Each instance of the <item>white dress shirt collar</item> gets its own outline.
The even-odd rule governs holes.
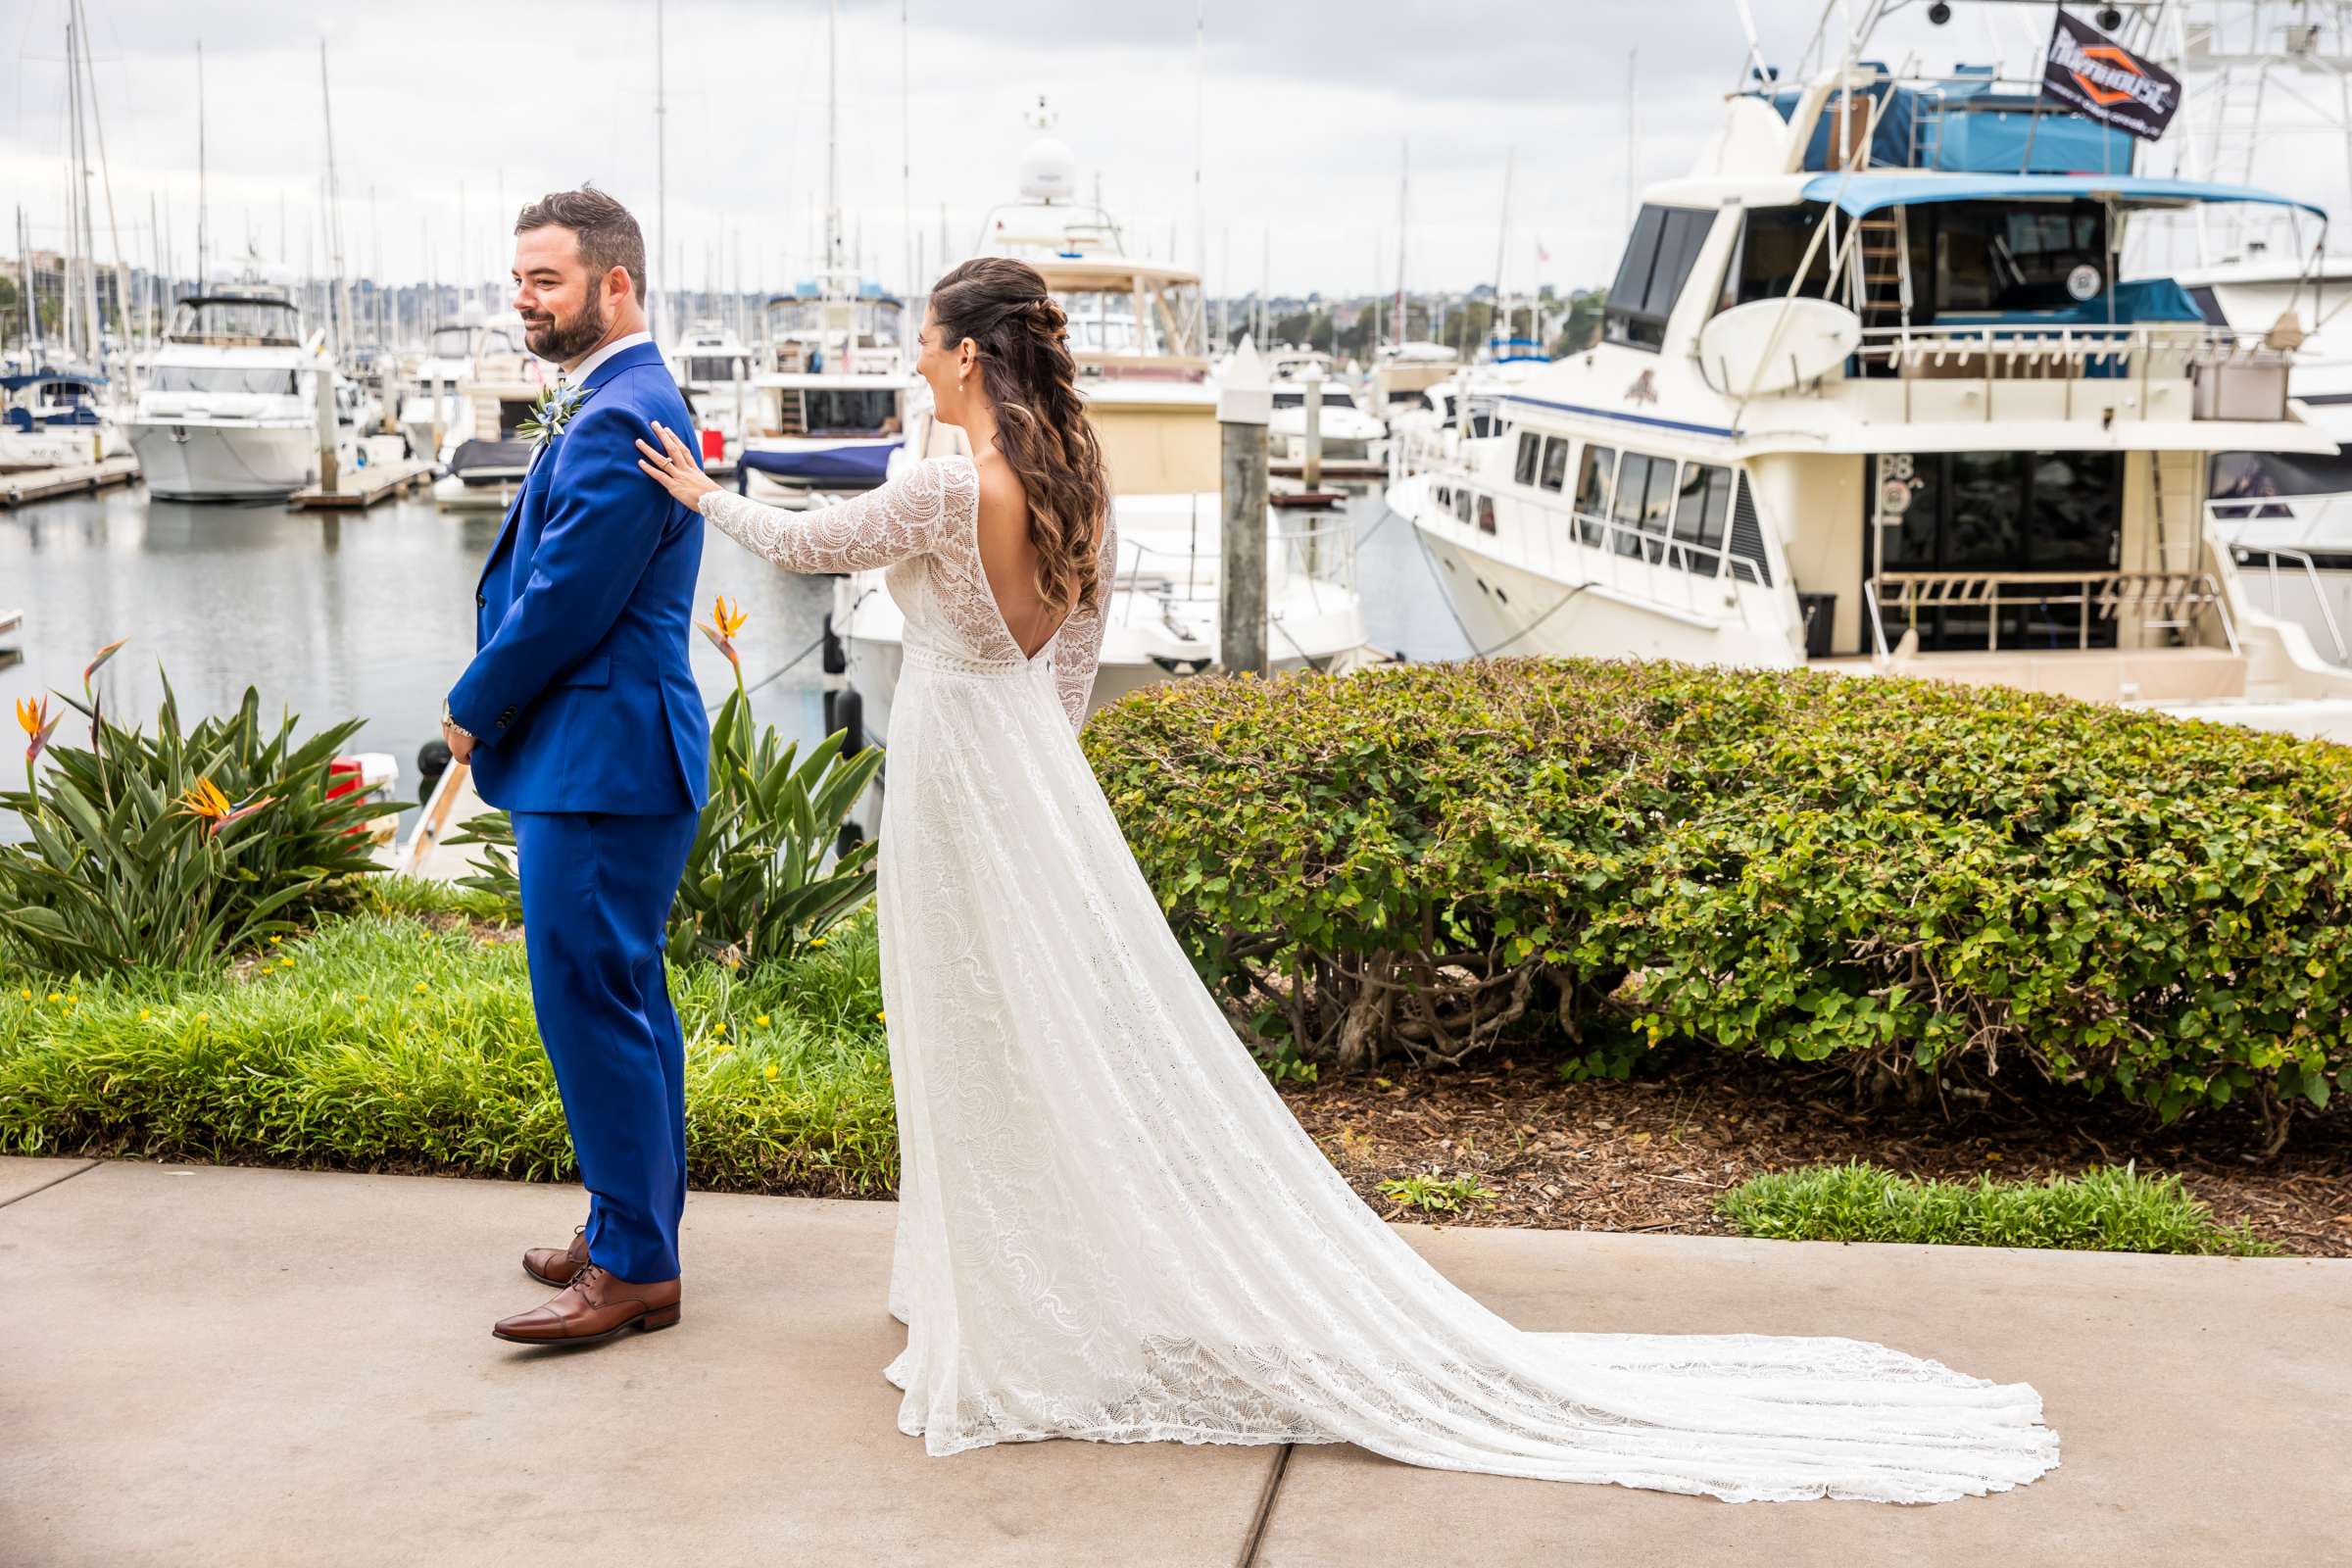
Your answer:
[[[649,332],[639,331],[615,339],[593,353],[574,367],[561,371],[561,379],[571,386],[583,385],[594,370],[608,360],[625,350],[652,341]]]

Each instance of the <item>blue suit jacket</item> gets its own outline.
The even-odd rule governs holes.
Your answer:
[[[687,655],[704,535],[703,520],[639,469],[634,442],[655,418],[685,435],[693,430],[692,416],[655,344],[626,349],[598,366],[585,382],[586,396],[558,436],[538,455],[477,582],[477,654],[447,698],[455,719],[478,738],[472,763],[475,788],[487,803],[512,811],[593,811],[645,815],[699,809],[707,801],[708,726]]]

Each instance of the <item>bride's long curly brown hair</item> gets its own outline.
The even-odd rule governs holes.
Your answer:
[[[1099,602],[1098,545],[1109,501],[1109,481],[1098,440],[1076,385],[1076,366],[1067,348],[1067,319],[1038,270],[1017,259],[990,257],[965,261],[937,279],[929,301],[944,347],[952,349],[967,337],[975,343],[981,383],[998,419],[998,449],[1020,479],[1029,504],[1029,535],[1038,553],[1037,586],[1044,603],[1059,615]]]

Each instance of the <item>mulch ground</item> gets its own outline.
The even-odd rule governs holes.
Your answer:
[[[2127,1111],[2048,1094],[2029,1102],[2004,1094],[1983,1103],[1863,1106],[1838,1078],[1792,1087],[1787,1067],[1717,1059],[1690,1059],[1653,1078],[1563,1084],[1549,1060],[1498,1060],[1483,1067],[1437,1071],[1399,1066],[1387,1081],[1363,1074],[1284,1088],[1287,1103],[1356,1191],[1384,1216],[1451,1224],[1721,1235],[1732,1229],[1713,1212],[1717,1195],[1754,1175],[1858,1159],[1917,1177],[2039,1177],[2132,1161],[2143,1174],[2173,1173],[2225,1223],[2247,1222],[2255,1234],[2292,1254],[2352,1257],[2352,1115],[2302,1118],[2282,1153],[2264,1161],[2253,1118],[2220,1113],[2165,1129]],[[1474,1178],[1495,1196],[1455,1213],[1424,1212],[1388,1197],[1380,1184],[1416,1175]]]

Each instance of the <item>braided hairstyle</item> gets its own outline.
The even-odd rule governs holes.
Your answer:
[[[1036,269],[1016,259],[992,257],[963,262],[937,280],[929,300],[945,348],[972,339],[982,387],[998,418],[998,448],[1024,486],[1029,510],[1029,536],[1038,553],[1037,586],[1044,603],[1058,614],[1099,603],[1098,546],[1109,500],[1109,482],[1098,440],[1076,386],[1076,367],[1067,347],[1066,318]]]

